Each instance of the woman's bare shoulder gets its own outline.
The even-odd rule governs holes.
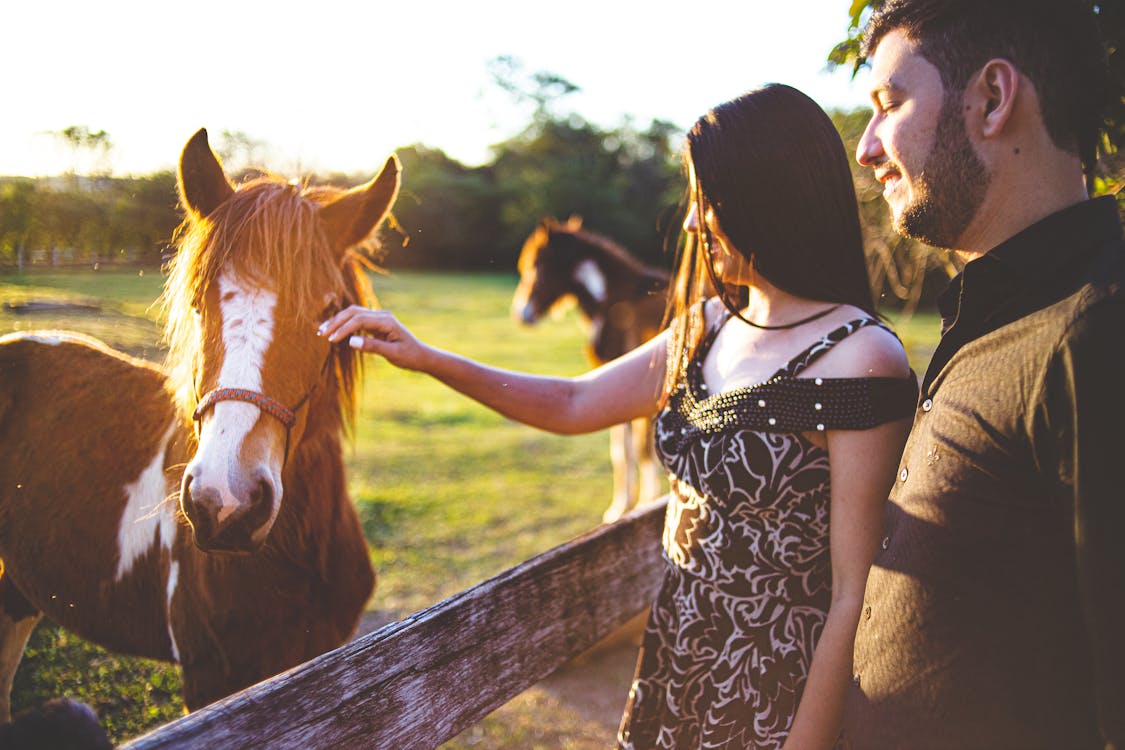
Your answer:
[[[902,342],[887,328],[877,325],[870,325],[856,331],[842,340],[808,369],[806,374],[837,378],[882,377],[901,378],[911,373],[909,362]],[[871,316],[858,310],[853,319]]]

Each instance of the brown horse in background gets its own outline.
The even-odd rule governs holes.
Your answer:
[[[373,181],[350,191],[298,186],[266,176],[232,188],[201,130],[187,143],[179,165],[179,191],[187,215],[163,295],[169,356],[164,369],[110,350],[91,338],[58,332],[8,335],[0,339],[0,718],[9,719],[11,682],[30,633],[43,614],[84,638],[115,651],[177,662],[182,666],[185,704],[192,710],[332,649],[350,637],[374,588],[374,573],[355,509],[346,491],[341,432],[354,407],[357,360],[347,347],[332,347],[315,333],[319,322],[339,307],[373,302],[361,259],[351,251],[379,225],[396,196],[400,172],[393,156]]]
[[[592,366],[600,365],[632,350],[657,334],[662,327],[669,277],[665,271],[644,265],[608,237],[582,229],[581,219],[574,217],[564,224],[552,218],[544,218],[524,243],[518,263],[520,280],[511,304],[512,317],[525,324],[533,324],[553,309],[575,301],[590,329],[585,353]],[[651,419],[640,419],[611,428],[611,456],[614,473],[614,497],[602,519],[609,524],[639,503],[661,495],[663,473],[654,453]]]

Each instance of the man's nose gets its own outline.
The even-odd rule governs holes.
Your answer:
[[[875,131],[876,120],[873,116],[869,121],[857,145],[856,159],[859,164],[866,167],[872,167],[881,162],[885,156],[881,142]]]

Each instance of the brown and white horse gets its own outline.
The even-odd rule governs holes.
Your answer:
[[[9,719],[11,682],[29,635],[41,615],[108,649],[181,664],[186,706],[196,708],[342,644],[351,635],[374,588],[374,574],[357,515],[346,490],[341,435],[353,407],[357,361],[346,347],[332,347],[315,333],[320,320],[339,306],[372,301],[360,258],[351,251],[383,220],[397,193],[400,169],[392,156],[376,179],[350,191],[301,187],[268,176],[232,188],[201,130],[187,143],[180,160],[179,185],[186,216],[163,297],[169,355],[164,369],[110,350],[91,338],[63,333],[11,334],[0,339],[0,718]]]
[[[521,277],[511,304],[512,317],[523,324],[533,324],[553,309],[576,302],[590,329],[585,355],[595,367],[622,355],[656,335],[661,330],[669,278],[665,271],[644,265],[616,243],[602,235],[583,229],[579,217],[572,217],[565,223],[544,217],[524,243],[517,266]],[[641,502],[656,498],[662,492],[662,473],[654,451],[651,419],[641,419],[611,428],[611,457],[614,474],[614,497],[602,520],[612,522]]]

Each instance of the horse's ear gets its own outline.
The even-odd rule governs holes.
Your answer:
[[[197,219],[209,214],[234,193],[234,189],[227,179],[219,159],[210,148],[206,129],[200,129],[192,137],[185,146],[181,155],[178,176],[178,187],[183,204]]]
[[[331,202],[321,207],[320,214],[330,241],[341,252],[365,239],[379,224],[388,213],[396,197],[400,180],[400,165],[395,155],[388,158],[379,175],[369,182],[346,192]]]

